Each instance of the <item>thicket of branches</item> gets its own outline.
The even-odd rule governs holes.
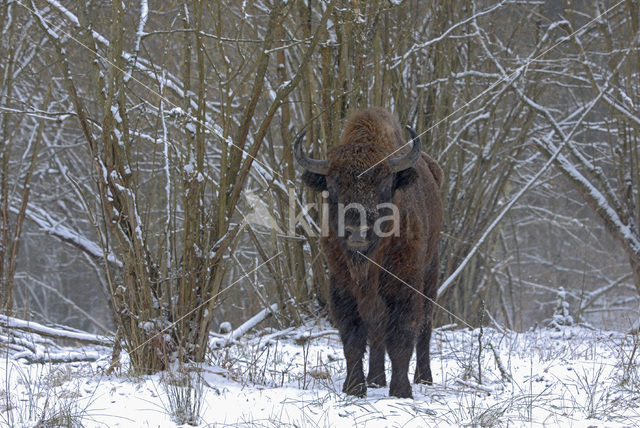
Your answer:
[[[445,227],[441,247],[443,287],[438,302],[473,326],[492,317],[510,328],[524,328],[551,315],[559,288],[565,289],[580,320],[594,320],[592,311],[634,308],[640,291],[639,176],[640,33],[637,0],[574,2],[336,0],[162,3],[97,1],[10,0],[0,5],[0,192],[0,274],[3,311],[31,314],[49,321],[92,324],[98,330],[117,329],[138,371],[156,371],[174,359],[203,358],[211,329],[225,319],[240,320],[277,302],[282,323],[294,323],[324,307],[327,278],[314,230],[319,222],[317,209],[300,216],[302,208],[319,197],[303,189],[290,151],[295,134],[306,128],[310,154],[320,158],[338,139],[343,118],[358,107],[384,106],[423,135],[424,147],[444,168]]]

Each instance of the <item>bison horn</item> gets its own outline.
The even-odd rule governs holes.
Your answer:
[[[402,157],[389,159],[388,163],[391,168],[393,172],[398,172],[406,169],[411,167],[415,164],[419,157],[421,153],[421,142],[419,137],[414,129],[407,125],[406,127],[411,135],[413,142],[413,146],[410,152],[406,155]]]
[[[305,169],[310,172],[322,175],[327,175],[329,165],[328,161],[324,160],[319,160],[310,158],[305,155],[302,149],[301,143],[307,131],[303,131],[296,139],[294,145],[294,156],[297,162]]]

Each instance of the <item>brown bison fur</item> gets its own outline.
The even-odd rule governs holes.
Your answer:
[[[387,160],[376,165],[382,158],[402,156],[409,151],[408,147],[394,152],[406,143],[399,124],[387,110],[376,108],[357,112],[346,121],[340,143],[328,151],[328,168],[326,176],[307,171],[303,177],[305,182],[316,189],[329,191],[329,232],[322,235],[321,244],[330,270],[330,311],[341,335],[347,366],[347,375],[343,391],[356,396],[365,396],[367,384],[372,387],[386,386],[384,366],[386,348],[392,364],[390,395],[398,397],[413,397],[408,377],[408,366],[415,345],[417,356],[417,367],[414,378],[415,383],[432,383],[429,352],[431,331],[432,300],[436,295],[439,272],[438,243],[442,220],[442,207],[439,190],[442,179],[442,171],[435,161],[422,152],[413,167],[393,173]],[[345,239],[336,233],[337,204],[360,203],[366,207],[367,223],[377,219],[376,205],[383,202],[392,202],[399,208],[399,232],[396,236],[372,237],[372,246],[362,251],[350,251]],[[370,349],[369,370],[365,383],[362,361],[368,341]],[[374,165],[372,169],[359,177],[361,173]]]

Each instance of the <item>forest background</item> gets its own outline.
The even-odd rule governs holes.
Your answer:
[[[436,325],[454,323],[476,326],[490,323],[521,331],[565,313],[564,320],[623,330],[637,326],[640,285],[640,108],[640,1],[496,1],[358,0],[135,2],[28,0],[5,0],[0,7],[0,304],[5,314],[102,333],[114,332],[123,339],[133,366],[149,373],[167,366],[167,354],[203,358],[209,334],[227,320],[235,326],[265,308],[274,308],[273,322],[282,328],[325,313],[327,273],[314,231],[320,223],[318,210],[300,214],[306,205],[322,201],[303,187],[292,154],[292,141],[301,130],[307,130],[307,152],[320,159],[338,141],[343,119],[356,109],[381,105],[422,134],[423,148],[443,167],[444,228],[441,241],[441,286],[438,303],[450,312],[436,311]]]

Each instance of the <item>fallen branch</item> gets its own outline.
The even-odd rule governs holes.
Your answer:
[[[312,340],[323,336],[330,335],[334,335],[339,337],[339,333],[338,330],[332,329],[330,330],[326,330],[315,333],[305,332],[300,334],[296,336],[294,340],[297,345],[302,345]]]
[[[99,359],[101,355],[95,351],[84,352],[74,351],[64,351],[52,353],[46,352],[38,352],[22,351],[12,355],[12,359],[25,359],[29,364],[56,363],[87,362],[95,361]]]
[[[502,361],[500,357],[499,353],[489,341],[488,345],[492,351],[499,371],[500,371],[502,379],[508,382],[512,382],[513,380],[512,376],[509,374]]]
[[[72,340],[80,342],[106,346],[108,347],[113,345],[113,340],[107,337],[95,335],[86,332],[68,331],[60,329],[48,327],[38,323],[11,317],[0,315],[0,326],[6,328],[19,330],[37,334],[37,335],[60,339]]]
[[[8,348],[21,351],[26,350],[34,352],[36,351],[36,345],[35,341],[31,341],[22,337],[19,335],[10,334],[8,335],[1,334],[0,337],[0,344]]]
[[[211,345],[214,349],[218,349],[224,347],[237,340],[257,325],[276,312],[279,308],[277,302],[264,309],[255,315],[240,326],[232,331],[224,337],[215,339],[216,340],[211,341]]]

